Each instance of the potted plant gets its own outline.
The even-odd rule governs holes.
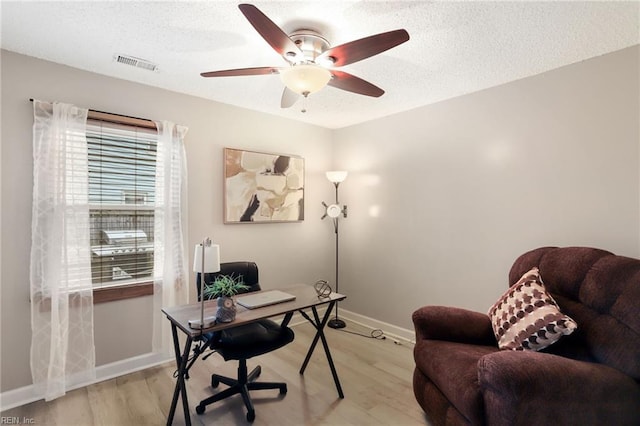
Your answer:
[[[217,298],[217,303],[216,322],[230,322],[234,320],[236,315],[236,306],[232,296],[249,289],[250,287],[244,284],[242,276],[235,277],[232,275],[217,275],[212,283],[206,284],[202,295],[207,299]]]

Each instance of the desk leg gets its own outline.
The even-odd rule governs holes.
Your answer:
[[[185,426],[191,426],[189,407],[185,379],[185,372],[191,349],[193,339],[188,335],[183,353],[181,354],[178,334],[176,325],[172,323],[172,331],[176,361],[178,368],[176,384],[169,414],[167,421],[167,426],[172,425],[177,405],[179,395],[182,395],[183,410],[185,419]]]
[[[317,331],[316,334],[308,351],[299,374],[303,374],[308,364],[317,344],[318,340],[322,340],[323,347],[329,364],[339,397],[343,400],[344,396],[342,389],[335,367],[324,332],[325,326],[336,303],[334,300],[329,305],[327,310],[322,320],[320,320],[316,307],[312,307],[312,311],[314,316],[314,320],[310,319],[307,314],[301,311],[300,312],[307,320],[313,324]]]

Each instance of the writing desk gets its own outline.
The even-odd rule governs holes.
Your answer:
[[[314,287],[306,285],[299,285],[294,287],[286,288],[281,290],[296,296],[295,300],[280,303],[250,310],[238,305],[236,318],[233,322],[216,324],[203,330],[189,328],[188,321],[200,318],[201,307],[200,303],[165,308],[161,309],[171,323],[176,362],[178,368],[176,384],[171,407],[167,421],[167,426],[172,424],[179,397],[182,396],[182,402],[186,425],[191,425],[190,415],[185,378],[193,341],[202,334],[240,326],[263,319],[276,316],[285,315],[284,324],[288,323],[293,313],[297,311],[316,328],[316,333],[307,353],[299,374],[303,374],[319,340],[321,341],[334,381],[339,397],[344,398],[341,386],[324,332],[325,326],[336,303],[346,298],[343,294],[332,293],[327,297],[319,297]],[[205,301],[205,317],[215,315],[217,307],[216,300]],[[184,348],[180,347],[178,329],[187,336]],[[316,307],[322,305],[328,306],[321,320]],[[311,309],[313,318],[306,313],[305,309]]]

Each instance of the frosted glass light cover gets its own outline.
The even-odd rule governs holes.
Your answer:
[[[202,257],[202,253],[203,245],[198,243],[195,247],[193,270],[195,272],[200,272],[211,273],[220,271],[220,266],[219,245],[215,244],[204,247],[204,270],[203,272]]]
[[[329,181],[333,183],[339,183],[343,182],[346,178],[348,173],[347,171],[326,171],[326,176]]]
[[[342,208],[337,204],[331,204],[326,208],[326,212],[329,217],[332,218],[337,218],[342,212]]]
[[[301,65],[297,65],[286,68],[280,71],[280,76],[283,83],[291,90],[299,94],[306,95],[316,92],[326,86],[331,78],[331,73],[326,69],[316,65],[306,64]]]

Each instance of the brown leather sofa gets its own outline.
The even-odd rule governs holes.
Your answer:
[[[578,326],[574,332],[541,351],[499,350],[488,315],[452,307],[426,306],[412,313],[416,336],[414,355],[416,366],[413,379],[415,397],[432,425],[640,425],[640,260],[616,255],[603,250],[583,247],[543,247],[523,254],[514,263],[509,274],[509,283],[513,284],[527,271],[537,266],[545,286],[563,313],[574,319]]]

